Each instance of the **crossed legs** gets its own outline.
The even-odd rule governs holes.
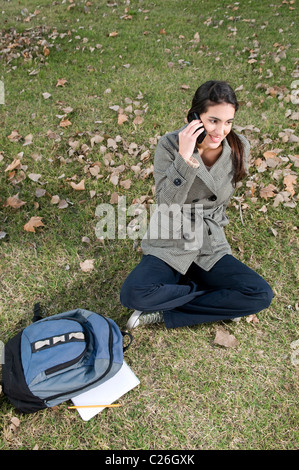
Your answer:
[[[256,313],[266,308],[270,305],[273,295],[272,289],[266,281],[254,271],[231,255],[226,255],[218,261],[210,271],[205,271],[193,262],[185,276],[180,274],[163,261],[153,255],[143,255],[142,259],[129,275],[122,286],[120,297],[121,303],[128,308],[140,310],[145,312],[162,311],[166,328],[172,328],[195,325],[200,323],[232,319],[238,317]]]

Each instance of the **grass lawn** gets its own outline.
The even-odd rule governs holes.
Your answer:
[[[120,399],[122,408],[106,410],[87,422],[66,408],[68,403],[30,415],[19,415],[1,393],[0,400],[0,450],[135,450],[139,449],[290,450],[298,448],[298,384],[297,380],[298,300],[298,97],[299,81],[298,58],[298,6],[296,1],[242,1],[237,2],[176,0],[90,0],[26,1],[26,7],[21,6],[22,2],[1,0],[0,133],[0,339],[4,343],[31,322],[33,305],[39,300],[46,316],[80,307],[105,314],[124,327],[130,313],[120,305],[119,294],[122,283],[141,257],[140,239],[127,236],[102,241],[96,236],[97,208],[102,203],[112,204],[117,215],[117,201],[123,196],[127,206],[137,202],[148,208],[154,200],[153,158],[158,136],[182,126],[194,92],[201,83],[210,79],[226,79],[237,91],[240,106],[234,127],[251,141],[250,175],[238,187],[227,210],[231,222],[225,229],[234,255],[264,277],[272,286],[275,296],[270,307],[253,318],[243,319],[238,323],[208,324],[168,331],[163,325],[134,329],[134,341],[124,358],[140,380],[140,385]],[[222,346],[213,341],[220,327],[237,338],[236,347]],[[34,216],[40,224],[31,232],[23,228]],[[83,263],[91,259],[91,269],[86,272]]]

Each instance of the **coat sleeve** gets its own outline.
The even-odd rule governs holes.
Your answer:
[[[189,165],[185,161],[178,151],[178,139],[177,134],[167,134],[160,139],[156,148],[154,163],[154,174],[156,189],[156,198],[158,205],[163,204],[171,205],[172,204],[176,204],[183,205],[187,197],[189,190],[195,179],[197,170]]]

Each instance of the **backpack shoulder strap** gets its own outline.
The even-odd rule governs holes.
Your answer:
[[[133,336],[128,332],[124,331],[121,331],[121,333],[123,337],[128,336],[129,338],[129,343],[125,346],[123,348],[123,352],[127,351],[131,344],[133,340]]]
[[[36,303],[34,306],[34,312],[32,320],[32,322],[35,322],[41,319],[42,319],[41,312],[40,303]]]

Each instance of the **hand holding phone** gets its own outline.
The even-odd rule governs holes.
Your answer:
[[[189,123],[194,120],[200,120],[200,119],[199,115],[195,112],[192,112],[192,113],[188,115],[188,121]],[[204,128],[204,132],[199,135],[197,139],[197,143],[199,144],[203,141],[207,134],[205,128],[203,127]],[[198,129],[196,131],[200,129],[198,127]]]

